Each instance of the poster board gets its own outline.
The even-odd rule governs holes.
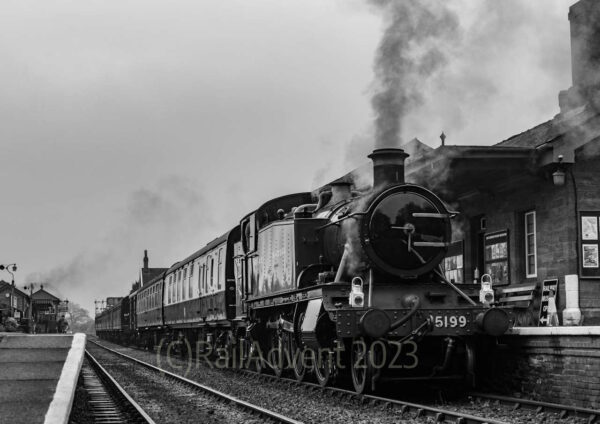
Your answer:
[[[453,242],[450,246],[442,264],[446,278],[450,281],[456,284],[460,284],[464,283],[464,244],[462,240],[461,241]]]
[[[484,239],[485,244],[484,249],[485,269],[485,273],[490,274],[492,278],[492,282],[494,286],[502,285],[506,285],[510,283],[509,255],[509,235],[508,230],[501,231],[485,234]]]
[[[583,278],[593,278],[600,277],[600,260],[599,256],[600,244],[599,228],[600,212],[581,212],[579,221],[580,233],[580,247],[580,276]]]
[[[548,280],[544,280],[542,284],[542,293],[541,298],[539,315],[538,326],[548,326],[548,303],[549,299],[550,291],[553,290],[555,294],[555,303],[558,292],[558,279],[550,279]]]

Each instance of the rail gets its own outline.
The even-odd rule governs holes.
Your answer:
[[[561,404],[557,404],[539,401],[525,399],[477,392],[467,394],[474,398],[483,399],[491,401],[496,401],[503,404],[512,405],[514,409],[526,408],[534,410],[539,414],[546,412],[558,413],[561,419],[571,416],[578,416],[587,417],[590,424],[596,422],[600,416],[600,410],[595,410],[587,408]]]
[[[90,405],[93,414],[99,416],[103,419],[110,419],[114,422],[155,424],[155,422],[143,409],[123,388],[93,356],[90,352],[86,350],[85,354],[91,367],[104,387],[101,387],[92,381],[87,388],[91,398]],[[94,376],[87,376],[89,381]],[[113,395],[110,397],[108,392]]]

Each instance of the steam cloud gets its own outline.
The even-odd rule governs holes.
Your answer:
[[[207,240],[216,235],[209,232],[212,223],[209,204],[200,192],[197,184],[190,180],[173,176],[159,181],[155,187],[139,189],[131,193],[120,221],[114,224],[111,231],[93,247],[79,253],[70,261],[47,271],[28,275],[27,281],[43,282],[45,288],[62,298],[75,298],[78,303],[90,302],[93,298],[102,299],[108,296],[122,296],[128,293],[131,285],[137,277],[136,272],[142,265],[143,249],[149,249],[150,267],[169,267],[172,263],[165,263],[166,258],[183,258],[204,245]]]
[[[371,101],[375,116],[375,144],[377,148],[398,146],[403,135],[402,121],[412,110],[422,104],[424,85],[428,78],[440,70],[447,62],[443,46],[445,42],[458,37],[460,31],[458,17],[444,5],[444,2],[436,0],[370,0],[371,4],[378,8],[383,14],[386,27],[376,55],[374,67],[375,77],[374,87],[375,91]]]

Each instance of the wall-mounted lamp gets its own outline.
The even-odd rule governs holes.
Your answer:
[[[558,159],[558,163],[556,171],[552,173],[553,184],[556,186],[564,186],[565,182],[565,173],[562,168],[561,164],[563,160],[563,156],[559,154]]]

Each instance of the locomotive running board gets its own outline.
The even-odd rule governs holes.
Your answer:
[[[455,217],[455,216],[459,214],[458,212],[450,212],[446,214],[440,213],[432,213],[418,212],[414,212],[413,214],[412,212],[412,217],[417,218],[426,218],[445,219],[449,218],[451,219]]]
[[[281,293],[275,294],[247,300],[246,302],[249,308],[260,309],[279,306],[282,305],[289,305],[301,302],[305,302],[322,297],[322,288],[327,285],[318,285]]]

